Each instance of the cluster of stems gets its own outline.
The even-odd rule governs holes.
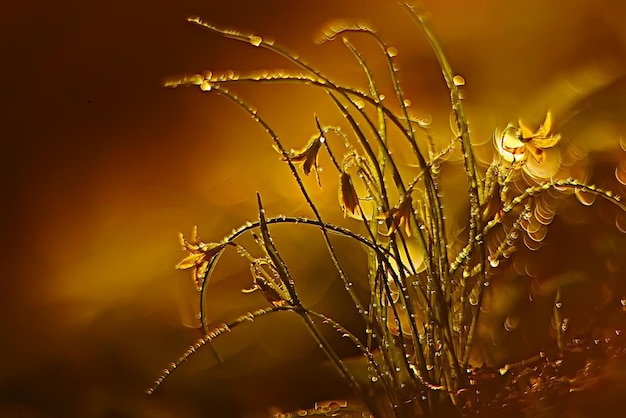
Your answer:
[[[472,358],[484,294],[489,285],[490,269],[502,258],[509,256],[522,225],[531,211],[534,197],[547,190],[573,188],[601,196],[624,209],[617,196],[571,179],[544,182],[511,197],[507,186],[514,172],[523,161],[515,159],[511,165],[499,159],[487,167],[479,167],[475,158],[458,79],[423,16],[407,5],[403,6],[429,43],[440,66],[450,97],[454,136],[439,149],[427,125],[410,114],[394,63],[396,52],[372,29],[362,25],[336,25],[325,32],[324,41],[341,38],[367,79],[367,91],[340,85],[285,48],[260,36],[215,27],[194,16],[188,21],[219,35],[271,51],[287,60],[297,70],[240,74],[233,72],[196,74],[166,83],[170,86],[191,85],[226,98],[261,126],[291,173],[312,213],[310,217],[266,216],[260,194],[258,198],[259,220],[243,225],[221,241],[207,244],[195,237],[191,244],[182,238],[183,248],[189,254],[177,267],[192,268],[198,286],[201,319],[205,336],[167,369],[149,391],[153,391],[195,351],[236,326],[275,312],[288,311],[299,316],[317,344],[371,413],[378,417],[436,416],[448,410],[461,413],[465,406],[460,395],[471,386]],[[291,274],[270,234],[271,225],[290,224],[295,228],[314,227],[321,233],[330,259],[361,320],[365,333],[352,331],[322,313],[310,309],[302,303]],[[250,105],[230,90],[231,85],[250,83],[297,83],[323,90],[346,124],[343,128],[326,126],[315,116],[315,132],[306,146],[298,151],[287,149],[272,126]],[[209,278],[224,251],[236,250],[250,265],[254,286],[244,292],[260,291],[269,307],[248,313],[212,330],[205,316]],[[445,155],[460,153],[466,175],[468,222],[460,247],[447,226],[449,212],[442,204],[438,175]],[[319,180],[318,156],[326,152],[338,176],[339,206],[346,215],[359,221],[358,226],[348,228],[329,223],[314,201],[303,178],[313,173]],[[336,235],[362,243],[368,254],[368,275],[369,297],[362,301],[355,292],[354,283],[365,280],[349,276],[331,238]],[[366,35],[378,45],[387,64],[395,98],[393,106],[382,95],[371,68],[359,50],[347,39],[350,34]],[[369,381],[359,381],[326,338],[326,326],[352,341],[367,363]],[[391,138],[408,143],[413,173],[400,166],[393,156]],[[485,244],[493,230],[504,230],[504,239],[490,252]],[[243,247],[237,239],[251,233],[256,243],[256,251]],[[530,137],[519,136],[520,144],[530,144]]]

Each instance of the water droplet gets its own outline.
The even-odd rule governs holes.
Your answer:
[[[405,107],[409,107],[413,104],[412,103],[410,99],[405,99],[404,98],[403,103]]]
[[[453,83],[457,86],[464,86],[465,84],[466,83],[464,78],[460,75],[456,75],[454,76],[453,77]]]
[[[568,328],[569,322],[569,318],[564,318],[561,322],[560,329],[561,327],[561,332],[566,332]]]
[[[201,74],[197,74],[192,76],[188,80],[190,84],[197,85],[201,85],[204,80],[204,78]]]
[[[496,257],[489,257],[489,263],[492,268],[496,268],[500,264],[500,260]]]
[[[426,366],[426,370],[430,371],[433,370],[434,366],[431,364],[427,364]]]
[[[387,49],[387,53],[389,57],[394,57],[398,55],[398,50],[394,47],[388,47]]]
[[[575,195],[578,201],[582,204],[586,206],[590,206],[594,203],[596,199],[596,195],[592,193],[584,191],[580,188],[576,188],[575,191]]]
[[[376,382],[378,381],[378,377],[376,376],[372,376],[371,379],[372,382]]]
[[[260,46],[263,41],[262,37],[255,35],[256,36],[252,36],[249,41],[252,45],[257,47]]]
[[[556,308],[559,309],[562,307],[562,302],[558,301],[560,302],[556,302],[555,305]]]
[[[201,83],[200,88],[203,91],[210,91],[212,88],[212,83],[206,80],[205,80]]]

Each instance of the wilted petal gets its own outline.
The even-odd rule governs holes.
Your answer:
[[[205,258],[207,254],[200,252],[195,253],[191,253],[189,254],[179,262],[175,266],[176,269],[187,269],[193,267],[202,262]]]
[[[210,261],[222,251],[227,243],[205,243],[199,240],[197,226],[194,226],[192,233],[193,242],[188,242],[182,233],[179,233],[179,239],[182,247],[188,254],[180,261],[175,266],[176,269],[184,269],[193,268],[192,277],[197,289],[201,290],[203,283],[209,267]]]
[[[542,148],[538,148],[532,142],[527,144],[526,148],[537,163],[541,164],[544,160],[544,152]]]
[[[548,137],[552,128],[552,126],[553,120],[551,111],[548,111],[545,119],[542,123],[537,131],[534,135],[534,137],[543,138]]]
[[[520,119],[518,119],[518,125],[520,130],[521,136],[524,140],[528,140],[532,138],[535,134],[533,130],[529,127]]]
[[[558,134],[554,134],[546,137],[539,137],[535,138],[531,141],[536,147],[541,148],[551,148],[555,146],[561,138],[562,137]]]
[[[314,169],[319,184],[318,169],[318,164],[317,159],[321,146],[324,141],[324,136],[319,135],[312,138],[304,149],[300,151],[292,151],[289,155],[289,159],[294,162],[302,163],[303,172],[308,176]]]
[[[278,307],[279,306],[284,306],[288,303],[285,299],[275,288],[271,286],[267,283],[263,281],[259,281],[258,287],[264,295],[265,299],[273,305]]]
[[[275,267],[269,259],[263,258],[254,260],[250,266],[250,270],[253,277],[253,287],[247,290],[243,290],[244,293],[250,293],[256,290],[260,290],[267,301],[275,306],[284,306],[291,303],[288,292],[285,286],[278,277],[278,273]]]
[[[359,207],[359,199],[355,189],[350,175],[346,172],[342,171],[340,175],[340,204],[344,214],[344,216],[355,216]]]
[[[382,235],[389,236],[401,228],[403,228],[408,237],[412,236],[411,225],[410,221],[413,215],[412,198],[410,195],[406,195],[403,200],[397,208],[392,208],[382,219],[391,219],[391,224],[387,233]]]

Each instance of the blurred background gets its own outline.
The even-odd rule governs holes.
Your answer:
[[[262,130],[224,98],[194,89],[161,87],[169,79],[206,70],[249,70],[288,66],[278,57],[252,46],[223,39],[186,22],[187,15],[199,15],[212,24],[253,32],[283,44],[342,83],[365,87],[363,75],[341,41],[316,46],[314,41],[330,21],[347,20],[370,23],[399,53],[400,79],[416,115],[432,119],[434,131],[446,141],[450,137],[448,97],[436,61],[419,31],[395,1],[320,0],[315,2],[271,1],[90,1],[3,1],[0,22],[2,105],[0,119],[2,273],[0,284],[0,417],[135,417],[266,416],[271,406],[286,410],[312,406],[315,400],[348,397],[347,389],[330,368],[320,367],[321,357],[296,319],[280,315],[244,326],[215,344],[225,362],[221,366],[205,351],[184,365],[152,398],[143,392],[200,334],[194,321],[195,291],[189,272],[173,270],[182,255],[176,235],[198,225],[202,240],[219,240],[234,227],[257,218],[254,192],[261,191],[268,214],[309,214],[293,182]],[[612,167],[617,167],[626,129],[626,49],[626,4],[618,1],[566,1],[424,0],[434,28],[456,71],[466,79],[465,96],[474,140],[490,148],[493,131],[520,117],[536,126],[550,107],[566,140]],[[324,94],[306,87],[240,85],[234,88],[268,120],[289,147],[301,147],[315,131],[314,113],[327,125],[341,121]],[[288,260],[298,257],[293,270],[310,305],[349,322],[354,314],[343,298],[316,234],[282,234],[276,227]],[[209,311],[216,324],[264,303],[259,295],[243,295],[238,291],[251,285],[247,266],[232,255],[215,273]],[[385,69],[369,39],[357,35],[350,38],[370,56],[375,70]],[[335,205],[334,175],[321,175],[325,193],[316,192],[322,204]],[[364,268],[358,249],[346,247],[349,268],[358,273]],[[605,186],[622,187],[608,167]],[[552,254],[547,263],[564,264],[568,259]]]

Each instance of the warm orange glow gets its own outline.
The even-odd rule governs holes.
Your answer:
[[[352,396],[331,368],[318,367],[321,356],[298,321],[282,313],[231,333],[215,345],[228,367],[219,367],[209,351],[190,361],[155,398],[143,394],[162,369],[198,338],[194,284],[188,272],[173,269],[183,256],[176,234],[198,224],[204,241],[217,242],[234,227],[258,218],[254,192],[261,192],[266,209],[274,214],[310,215],[286,167],[263,130],[225,98],[213,94],[203,76],[199,88],[163,88],[164,81],[209,70],[247,73],[285,67],[285,62],[254,47],[269,39],[284,44],[339,80],[366,90],[368,81],[341,40],[317,45],[313,42],[331,20],[355,19],[376,28],[392,46],[386,52],[399,62],[401,81],[415,117],[432,120],[434,134],[449,140],[449,98],[438,67],[422,36],[395,2],[329,1],[304,2],[295,8],[288,2],[151,2],[150,6],[112,0],[71,4],[15,2],[2,8],[0,31],[3,47],[2,159],[4,264],[0,352],[5,364],[0,372],[0,416],[146,416],[183,417],[220,416],[262,416],[273,406],[298,409],[322,400]],[[624,64],[626,7],[619,2],[526,2],[431,0],[423,2],[460,78],[474,138],[483,142],[479,157],[491,161],[493,131],[519,119],[538,121],[552,108],[563,148],[558,157],[545,151],[545,161],[583,181],[591,180],[624,195],[626,188],[626,154],[618,146],[626,135]],[[553,239],[541,260],[521,264],[520,271],[535,270],[523,289],[505,286],[500,294],[513,300],[526,290],[537,295],[557,283],[579,280],[579,276],[558,276],[554,266],[581,261],[571,268],[611,270],[622,281],[626,267],[616,254],[625,241],[621,238],[597,239],[577,248],[562,222],[545,229],[557,210],[572,210],[570,221],[581,235],[595,232],[588,210],[554,198],[528,222],[536,239],[526,246]],[[235,90],[269,120],[289,148],[299,149],[318,132],[314,114],[326,125],[347,126],[324,93],[304,86],[241,85]],[[276,239],[310,303],[353,321],[318,235],[305,230],[293,235],[277,226]],[[225,264],[215,273],[210,302],[211,320],[218,322],[264,303],[261,293],[242,294],[239,289],[251,287],[248,267],[234,251],[223,254]],[[493,299],[490,307],[503,318],[496,333],[485,329],[484,358],[497,359],[524,351],[522,346],[533,338],[532,327],[519,312],[508,312],[504,302]],[[325,156],[305,155],[303,167],[320,175],[321,191],[312,176],[304,180],[321,206],[337,208],[335,221],[345,223],[337,198],[336,178]],[[185,21],[190,14],[201,15],[205,21],[256,33],[250,46],[221,39]],[[367,269],[365,255],[346,244],[347,268],[361,273]],[[385,80],[380,86],[389,101],[393,94],[384,60],[373,59],[372,71]],[[597,223],[626,230],[626,221],[607,209]],[[393,227],[411,233],[400,206],[389,213]],[[381,52],[366,39],[356,36],[350,39],[372,57]],[[183,259],[179,268],[203,269],[201,257]],[[556,170],[530,166],[531,175],[556,176]],[[585,191],[575,190],[576,198],[591,207],[597,205]],[[606,390],[623,394],[625,380],[621,369],[615,387]],[[348,212],[357,212],[349,193],[343,203]],[[606,266],[589,255],[613,256]],[[503,343],[502,335],[514,331],[517,338]],[[604,289],[590,291],[601,304]],[[443,200],[453,206],[452,191]],[[401,162],[403,145],[394,150]]]

